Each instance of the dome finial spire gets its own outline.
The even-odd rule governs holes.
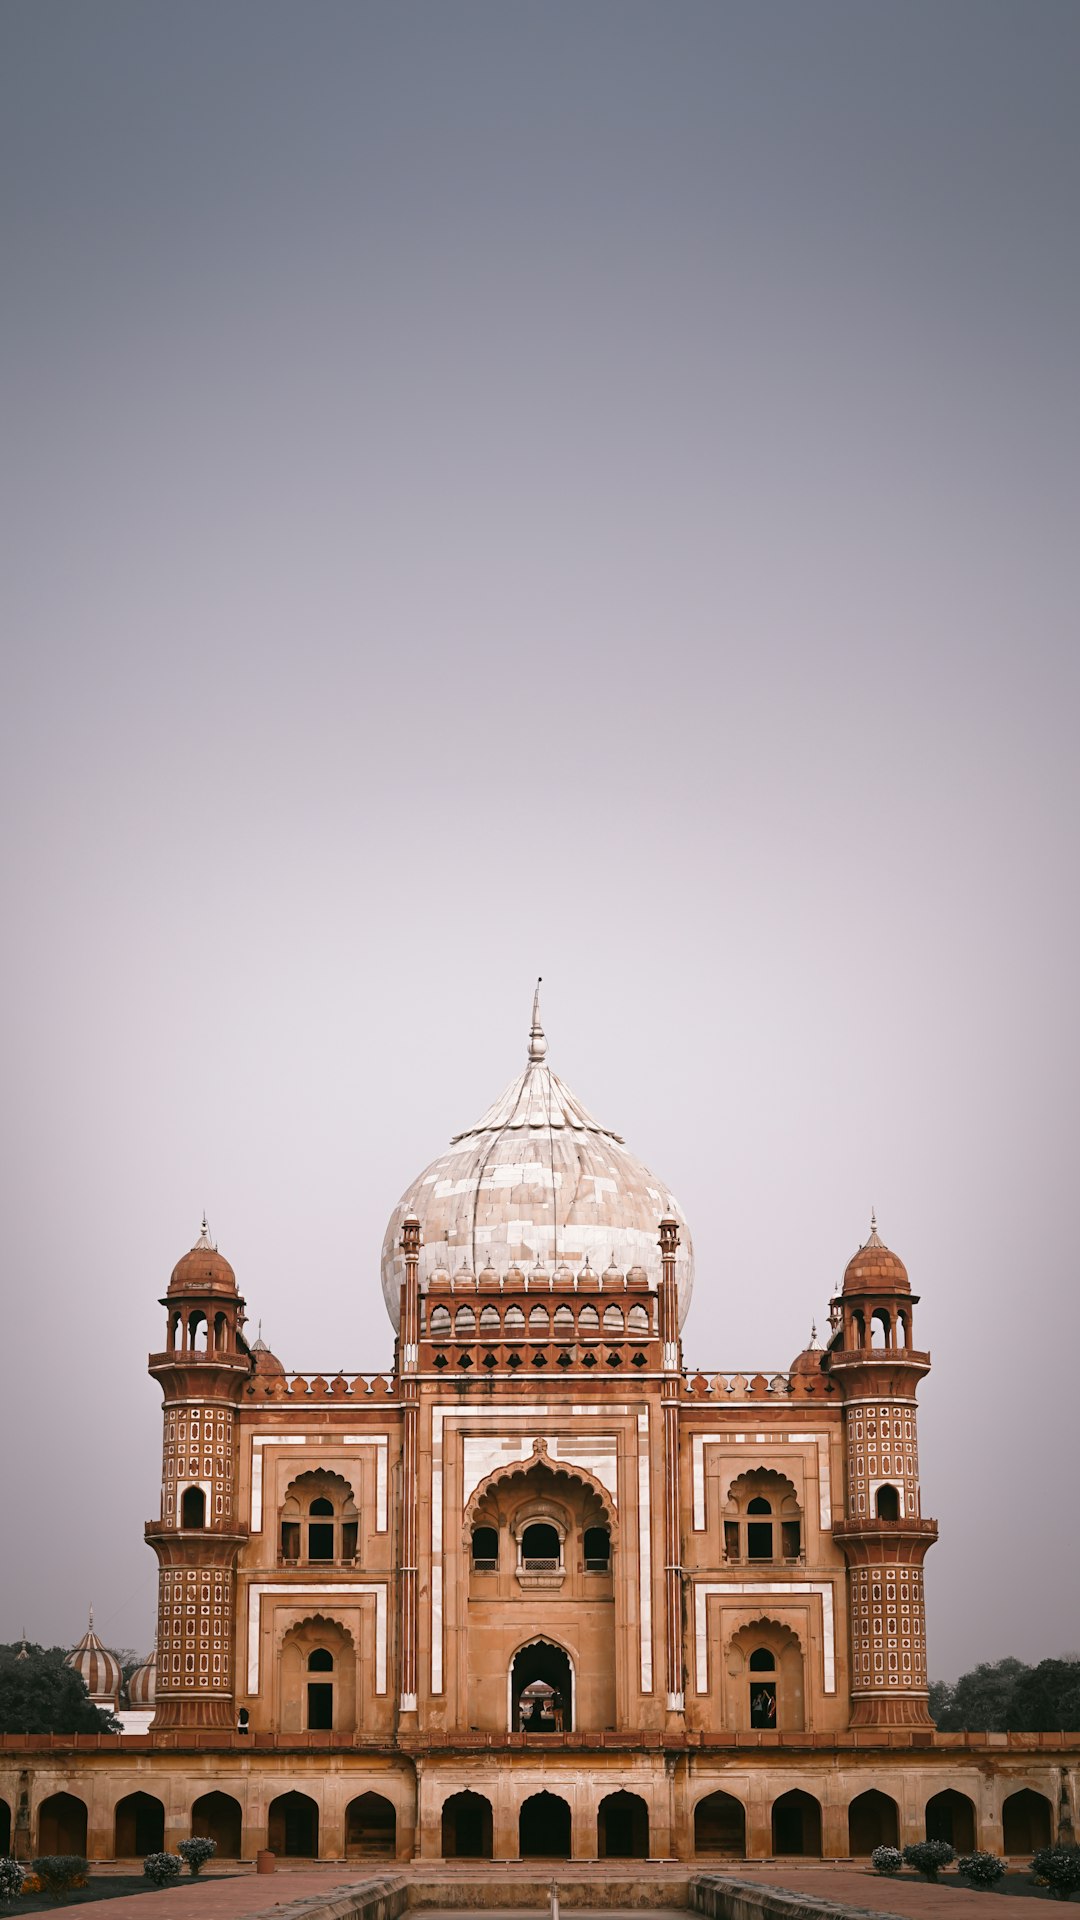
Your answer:
[[[540,1015],[540,987],[543,979],[539,976],[534,994],[532,1021],[529,1037],[528,1057],[529,1063],[538,1063],[544,1060],[548,1049]]]

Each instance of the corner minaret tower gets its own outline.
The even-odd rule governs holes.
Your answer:
[[[238,1294],[234,1272],[213,1244],[204,1218],[198,1242],[175,1266],[163,1304],[168,1314],[166,1351],[149,1355],[148,1368],[163,1390],[164,1444],[160,1519],[146,1523],[145,1533],[160,1562],[155,1727],[230,1728],[234,1725],[233,1631],[236,1559],[247,1534],[238,1521],[235,1410],[252,1362],[242,1334],[244,1301]]]
[[[929,1726],[923,1575],[924,1555],[937,1537],[937,1523],[921,1516],[916,1419],[916,1388],[930,1367],[930,1355],[914,1348],[912,1310],[916,1303],[903,1262],[883,1244],[872,1215],[870,1236],[848,1264],[840,1293],[832,1302],[833,1335],[827,1355],[828,1372],[842,1394],[844,1406],[845,1518],[833,1532],[847,1559],[851,1655],[852,1727]]]

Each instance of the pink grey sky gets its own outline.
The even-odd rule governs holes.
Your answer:
[[[385,1365],[391,1346],[377,1282],[381,1234],[399,1192],[522,1064],[533,978],[543,972],[551,1063],[675,1190],[694,1227],[699,1275],[685,1345],[695,1367],[786,1366],[824,1309],[876,1205],[884,1237],[907,1259],[935,1369],[922,1392],[923,1503],[942,1525],[928,1568],[931,1672],[1011,1652],[1030,1659],[1080,1646],[1077,1507],[1077,660],[1080,14],[1071,4],[605,4],[136,4],[9,0],[0,19],[4,603],[2,708],[5,1321],[0,1638],[75,1639],[91,1598],[106,1639],[148,1647],[156,1577],[141,1525],[156,1508],[161,1422],[144,1359],[163,1326],[157,1300],[204,1207],[268,1340],[290,1367]]]

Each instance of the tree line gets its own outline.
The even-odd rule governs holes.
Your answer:
[[[981,1663],[952,1683],[936,1681],[930,1683],[930,1711],[939,1731],[1006,1732],[1052,1732],[1080,1730],[1080,1655],[1045,1659],[1033,1666],[1012,1657]]]

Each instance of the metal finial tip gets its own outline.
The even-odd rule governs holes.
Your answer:
[[[876,1210],[872,1205],[871,1218],[871,1232],[877,1232]]]
[[[532,1015],[532,1020],[529,1037],[528,1057],[529,1063],[542,1062],[546,1055],[547,1045],[540,1015],[540,988],[543,977],[539,977],[535,988]]]

